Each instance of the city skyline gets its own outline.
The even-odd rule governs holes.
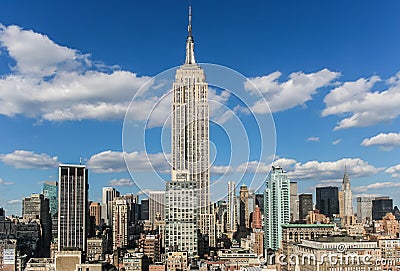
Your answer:
[[[362,194],[386,195],[394,198],[394,205],[398,205],[399,192],[391,188],[400,186],[398,159],[400,140],[398,110],[392,103],[399,100],[398,65],[394,57],[399,39],[384,45],[386,31],[395,31],[396,19],[382,14],[392,14],[390,9],[368,3],[365,7],[341,2],[330,5],[332,12],[318,5],[295,6],[307,14],[318,14],[316,18],[335,34],[343,34],[329,47],[322,39],[331,35],[320,28],[312,27],[311,21],[290,10],[294,18],[282,26],[263,17],[250,17],[247,12],[275,11],[282,16],[284,4],[256,4],[241,11],[237,5],[210,4],[193,2],[196,43],[196,57],[202,62],[219,63],[235,69],[250,78],[264,93],[274,116],[277,134],[277,162],[288,174],[291,180],[299,182],[299,193],[315,192],[315,185],[340,186],[345,164],[351,180],[354,198]],[[122,152],[121,135],[123,116],[132,97],[132,90],[141,86],[152,76],[171,66],[180,65],[184,50],[186,6],[170,8],[177,18],[163,15],[161,2],[152,9],[158,17],[146,21],[141,29],[131,28],[134,24],[127,23],[124,28],[107,37],[120,42],[114,47],[104,48],[104,37],[100,38],[100,28],[94,28],[84,21],[80,21],[86,28],[78,31],[93,30],[81,39],[74,38],[68,32],[77,30],[79,23],[68,28],[66,24],[56,24],[52,27],[32,14],[23,18],[12,3],[8,3],[10,12],[1,16],[0,39],[1,47],[0,82],[4,96],[0,100],[0,125],[5,128],[0,136],[3,148],[0,152],[0,206],[4,206],[8,214],[20,214],[22,198],[34,192],[41,192],[42,182],[57,180],[58,163],[78,163],[80,155],[89,169],[90,199],[100,202],[102,186],[115,186],[123,193],[138,191],[125,168]],[[150,168],[141,157],[144,150],[138,149],[128,155],[144,172]],[[237,38],[241,36],[250,38],[254,33],[264,46],[251,42],[258,54],[249,53],[250,46]],[[236,171],[241,165],[217,164],[210,174],[217,177],[221,170]],[[227,15],[236,12],[248,16],[243,26]],[[381,16],[376,25],[367,25],[367,14],[373,13]],[[321,34],[312,37],[316,48],[322,48],[320,52],[313,50],[307,36],[314,32]],[[153,47],[159,36],[170,36],[167,43]],[[210,128],[210,137],[214,144],[220,143],[216,132]],[[126,20],[108,24],[103,30],[108,32]],[[125,40],[126,59],[116,51]],[[380,38],[368,45],[366,37],[375,33]],[[134,13],[140,17],[137,10],[147,10],[151,7],[141,2]],[[206,18],[206,9],[224,19]],[[298,32],[287,28],[299,18]],[[334,15],[335,10],[347,19],[342,23]],[[260,174],[267,176],[269,165],[265,165]],[[287,38],[279,41],[283,30],[287,30]],[[327,23],[322,14],[329,15],[333,22]],[[123,10],[117,9],[119,16],[128,17]],[[94,14],[90,16],[96,23],[101,18]],[[19,43],[29,44],[24,51],[19,47]],[[378,43],[382,51],[377,56],[375,50]],[[208,29],[207,24],[215,24],[217,29]],[[107,7],[103,4],[97,7],[104,12]],[[31,52],[40,52],[39,57],[32,57]],[[348,31],[341,32],[346,25],[352,26]],[[42,12],[53,12],[54,5]],[[56,18],[49,16],[47,20],[57,22]],[[357,15],[353,23],[350,19],[350,15]],[[293,45],[280,46],[291,40]],[[352,56],[354,61],[340,59]],[[60,99],[64,95],[71,95],[68,99]],[[83,97],[83,103],[73,106]],[[240,186],[239,180],[230,179]],[[35,92],[28,92],[31,85]],[[59,141],[64,142],[65,146],[59,146]],[[364,50],[355,50],[362,45]],[[156,37],[147,33],[157,33]],[[229,11],[222,15],[221,10]],[[56,31],[57,26],[64,30]],[[279,52],[275,58],[273,52]],[[293,57],[296,51],[298,58]]]

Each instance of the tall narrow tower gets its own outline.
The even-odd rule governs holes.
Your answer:
[[[191,7],[189,7],[189,13],[188,36],[186,42],[186,56],[185,63],[176,71],[175,80],[173,84],[172,119],[172,163],[171,182],[167,183],[166,196],[166,239],[172,239],[172,235],[168,237],[168,232],[172,230],[174,211],[179,212],[186,212],[179,215],[188,216],[192,216],[191,221],[196,221],[197,227],[201,234],[207,238],[210,246],[215,246],[215,225],[212,219],[209,192],[210,177],[209,168],[209,120],[208,87],[205,78],[204,70],[196,63],[194,53],[194,40],[192,34],[191,15]],[[193,205],[194,210],[188,209],[179,209],[178,205],[182,204],[184,199],[180,197],[180,202],[174,202],[173,198],[176,191],[190,189],[196,191],[181,191],[189,196],[185,198],[195,198],[194,203],[186,202],[189,206]],[[166,240],[166,246],[169,245],[173,248],[176,245]],[[186,226],[179,221],[175,221],[175,225]],[[188,247],[194,247],[194,244]]]
[[[88,211],[88,171],[84,165],[73,165],[61,164],[59,167],[59,172],[58,221],[58,249],[59,251],[66,247],[72,247],[81,249],[86,252],[87,231]]]
[[[347,168],[346,166],[343,179],[342,184],[343,197],[344,213],[343,215],[346,217],[350,217],[354,215],[353,210],[352,197],[352,193],[350,184],[350,180],[347,173]]]

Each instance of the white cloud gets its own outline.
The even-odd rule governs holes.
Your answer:
[[[358,192],[364,192],[372,190],[387,188],[391,188],[400,187],[400,182],[395,182],[397,183],[391,182],[376,182],[378,183],[374,183],[363,186],[354,187],[353,190],[353,191]]]
[[[314,95],[319,88],[326,86],[329,84],[340,75],[338,72],[333,72],[327,69],[324,69],[317,72],[306,74],[302,72],[298,72],[290,74],[289,79],[285,82],[281,83],[277,81],[281,77],[281,72],[275,72],[271,74],[264,76],[249,79],[245,84],[245,89],[254,94],[257,93],[258,88],[264,96],[270,108],[271,112],[277,112],[286,110],[300,105],[305,106],[306,102],[312,99],[312,95]],[[260,99],[252,106],[252,110],[256,113],[260,113],[261,114],[269,112],[264,100]]]
[[[296,161],[292,159],[288,159],[292,162],[287,164],[286,167],[281,166],[287,171],[290,178],[304,180],[308,179],[323,180],[335,180],[342,177],[344,172],[345,166],[347,166],[348,173],[351,178],[364,177],[373,175],[383,170],[382,168],[377,168],[371,165],[359,158],[346,158],[335,161],[328,161],[324,162],[316,161],[309,161],[302,163]]]
[[[57,156],[52,157],[44,153],[38,154],[31,151],[21,150],[17,150],[13,152],[8,154],[0,154],[0,160],[5,164],[13,166],[17,168],[36,168],[41,169],[58,168],[59,162]]]
[[[336,140],[335,140],[331,143],[334,145],[338,145],[342,140],[343,139],[338,139]]]
[[[378,146],[383,150],[390,150],[394,148],[395,147],[400,146],[400,133],[390,133],[384,134],[386,133],[382,133],[370,138],[366,138],[362,141],[361,145],[364,146]]]
[[[130,179],[124,178],[120,178],[122,179],[114,179],[109,181],[109,185],[112,186],[133,186],[134,184],[134,182]]]
[[[11,205],[18,204],[19,204],[23,201],[20,199],[13,199],[15,200],[11,200],[7,201],[7,204]]]
[[[212,166],[210,169],[211,174],[220,175],[228,174],[232,173],[233,169],[231,166]]]
[[[163,172],[170,169],[170,167],[167,158],[168,160],[169,155],[165,156],[163,153],[151,154],[147,154],[143,152],[133,152],[129,153],[107,150],[91,156],[87,162],[87,166],[95,172],[102,173],[106,173],[121,172],[128,171],[125,163],[124,156],[128,165],[130,169],[137,172],[152,171],[153,168],[157,171]]]
[[[22,115],[43,120],[56,121],[89,119],[106,120],[123,118],[130,101],[136,91],[151,78],[145,76],[139,77],[135,74],[127,71],[115,70],[115,67],[110,67],[93,63],[89,60],[89,56],[72,49],[58,45],[52,41],[46,36],[32,31],[24,30],[17,26],[6,26],[0,25],[0,45],[16,63],[11,72],[0,79],[0,88],[2,92],[0,99],[0,113],[7,116]],[[143,111],[139,110],[135,112],[139,119],[143,119]]]
[[[315,142],[319,142],[320,140],[320,138],[318,137],[311,137],[307,138],[307,141]]]
[[[400,164],[397,164],[397,165],[387,168],[385,172],[389,174],[394,178],[399,178],[400,176]]]
[[[268,165],[262,162],[256,161],[251,161],[243,163],[237,167],[236,171],[248,174],[265,174],[269,172],[271,168],[271,165]]]
[[[0,185],[11,185],[15,183],[12,182],[8,182],[4,181],[1,177],[0,179]]]
[[[334,115],[345,116],[334,129],[336,130],[354,127],[364,127],[373,125],[385,121],[389,121],[397,118],[400,114],[398,107],[400,103],[400,73],[386,81],[388,88],[383,91],[373,91],[374,85],[381,80],[378,76],[373,76],[367,79],[361,78],[356,81],[351,82],[347,82],[334,89],[326,96],[324,100],[326,107],[322,112],[322,116]]]

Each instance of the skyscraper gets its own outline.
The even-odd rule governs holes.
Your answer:
[[[128,231],[130,208],[129,210],[130,205],[128,204],[127,200],[122,197],[114,198],[114,203],[112,204],[113,208],[113,216],[112,214],[113,221],[112,225],[113,233],[113,250],[120,248],[126,247],[128,244]]]
[[[352,198],[352,193],[350,184],[350,180],[347,173],[347,168],[345,168],[344,176],[343,178],[342,185],[343,197],[343,201],[344,213],[343,213],[345,217],[350,217],[354,215],[353,209]]]
[[[227,212],[228,220],[227,227],[228,231],[233,232],[237,231],[237,221],[236,216],[237,218],[236,201],[236,194],[235,189],[236,183],[232,181],[231,181],[229,182],[228,183],[228,204],[227,208],[228,208]]]
[[[43,188],[42,192],[45,198],[46,198],[49,200],[49,204],[51,217],[55,217],[57,215],[58,209],[58,183],[56,182],[46,182],[43,184]]]
[[[357,197],[357,222],[360,223],[366,223],[367,221],[371,222],[372,220],[372,201],[376,198],[372,197]]]
[[[250,228],[250,220],[249,201],[249,191],[246,185],[244,184],[242,185],[241,185],[239,193],[240,207],[239,212],[240,210],[240,221],[239,226],[242,227],[246,228]]]
[[[280,166],[273,166],[267,181],[267,187],[264,196],[264,235],[265,249],[269,249],[278,250],[282,239],[282,232],[281,225],[290,222],[290,181],[285,171]]]
[[[195,251],[193,227],[191,223],[195,221],[201,234],[207,236],[209,245],[215,247],[215,228],[214,217],[211,212],[211,206],[209,194],[210,175],[209,170],[209,117],[208,94],[208,85],[205,80],[204,70],[196,63],[194,53],[194,40],[192,35],[191,14],[191,7],[189,7],[189,15],[188,36],[186,42],[186,56],[185,63],[176,72],[175,80],[173,84],[172,119],[172,164],[171,181],[166,184],[166,199],[170,200],[166,204],[166,222],[166,246],[174,247],[176,242],[174,232],[181,230],[182,236],[190,243],[191,253],[197,253],[197,244]],[[181,197],[179,202],[174,198],[178,190],[188,197]],[[174,216],[178,213],[189,220],[184,222]],[[185,236],[186,232],[192,236]]]
[[[89,212],[88,207],[88,171],[84,165],[79,165],[61,164],[59,167],[59,200],[58,205],[59,209],[58,214],[58,249],[59,251],[66,247],[74,247],[86,251],[87,231],[88,216]]]
[[[155,226],[156,216],[160,216],[163,220],[165,216],[165,191],[151,191],[148,193],[149,197],[149,220],[151,221],[153,229],[155,229],[154,224]]]
[[[316,190],[316,208],[320,213],[325,215],[329,217],[333,217],[334,214],[339,214],[339,206],[338,191],[338,187],[329,186],[327,187],[317,187]]]
[[[102,198],[102,220],[103,218],[105,224],[112,226],[112,217],[113,209],[112,205],[114,201],[114,199],[120,196],[120,192],[115,189],[116,188],[110,187],[103,187],[102,192],[103,193]]]
[[[299,196],[299,219],[303,220],[304,219],[305,219],[308,214],[308,212],[313,210],[313,203],[312,194],[302,194],[300,195]]]
[[[45,198],[43,194],[32,194],[31,196],[23,199],[22,206],[22,214],[24,219],[37,219],[40,221],[41,233],[41,247],[40,251],[43,257],[48,257],[50,254],[51,230],[51,220],[49,208],[49,200]]]
[[[388,197],[378,197],[373,200],[372,201],[372,219],[375,220],[381,220],[387,213],[391,213],[393,210],[393,199],[392,199]]]
[[[101,224],[101,207],[100,203],[96,202],[91,202],[89,208],[89,210],[90,216],[94,217],[95,221],[95,225],[97,226]]]
[[[296,182],[290,182],[290,207],[291,221],[295,221],[299,219],[299,209],[298,190],[298,183]]]

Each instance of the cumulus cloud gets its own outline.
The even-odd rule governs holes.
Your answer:
[[[17,168],[34,168],[41,169],[58,168],[59,162],[57,156],[52,157],[44,153],[38,154],[31,151],[21,150],[17,150],[13,152],[8,154],[0,154],[0,160],[5,164],[13,166]]]
[[[354,127],[364,127],[373,125],[385,121],[389,121],[397,118],[400,113],[398,106],[400,103],[400,72],[385,82],[389,87],[383,91],[372,91],[375,84],[382,80],[377,76],[373,76],[369,78],[361,78],[356,81],[346,82],[333,90],[323,99],[326,106],[322,113],[322,116],[335,115],[344,116],[334,129],[335,130],[344,129]]]
[[[354,187],[353,190],[353,191],[358,192],[364,192],[372,190],[376,190],[386,188],[391,188],[400,187],[400,182],[376,182],[378,183],[374,183],[363,186]]]
[[[134,184],[134,182],[130,179],[124,178],[120,178],[122,179],[114,179],[109,181],[109,185],[112,186],[133,186]]]
[[[389,174],[394,178],[400,178],[400,164],[397,164],[397,165],[387,168],[385,172]]]
[[[15,199],[7,201],[7,204],[10,205],[19,204],[23,201],[20,199]]]
[[[161,171],[163,172],[170,169],[170,167],[167,158],[168,160],[169,155],[165,156],[163,153],[151,154],[147,154],[144,152],[132,152],[130,153],[107,150],[91,156],[87,162],[87,166],[95,172],[102,173],[107,173],[122,172],[127,171],[127,167],[125,163],[124,156],[125,158],[130,170],[135,170],[133,171],[140,172],[147,171],[155,169],[157,171]]]
[[[300,105],[304,106],[307,101],[311,100],[313,95],[317,92],[317,89],[328,85],[340,75],[338,72],[333,72],[327,69],[324,69],[317,72],[308,74],[301,72],[292,73],[287,81],[281,83],[277,80],[281,77],[281,72],[275,72],[268,75],[249,79],[245,84],[245,89],[254,94],[257,93],[257,89],[259,89],[268,103],[269,107],[272,112],[277,112],[286,110]],[[259,100],[252,106],[252,110],[256,113],[264,114],[269,112],[264,100]]]
[[[233,167],[231,166],[212,166],[210,169],[211,174],[220,175],[228,174],[232,173],[233,169]]]
[[[106,120],[123,118],[130,101],[136,91],[150,79],[145,76],[138,77],[135,73],[123,71],[104,65],[99,70],[99,65],[89,60],[89,55],[85,55],[75,50],[56,44],[46,36],[29,30],[25,30],[17,26],[7,26],[0,25],[0,46],[5,54],[15,61],[15,65],[10,72],[0,79],[0,88],[2,92],[0,99],[0,113],[7,116],[22,115],[42,120],[55,121],[91,119]],[[139,119],[142,111],[137,111]]]
[[[320,140],[320,138],[318,137],[311,137],[307,138],[307,141],[315,142],[319,142]]]
[[[383,150],[390,150],[396,147],[400,146],[400,133],[390,133],[384,134],[386,133],[382,133],[370,138],[366,138],[362,141],[361,145],[366,147],[371,146],[378,146]]]

